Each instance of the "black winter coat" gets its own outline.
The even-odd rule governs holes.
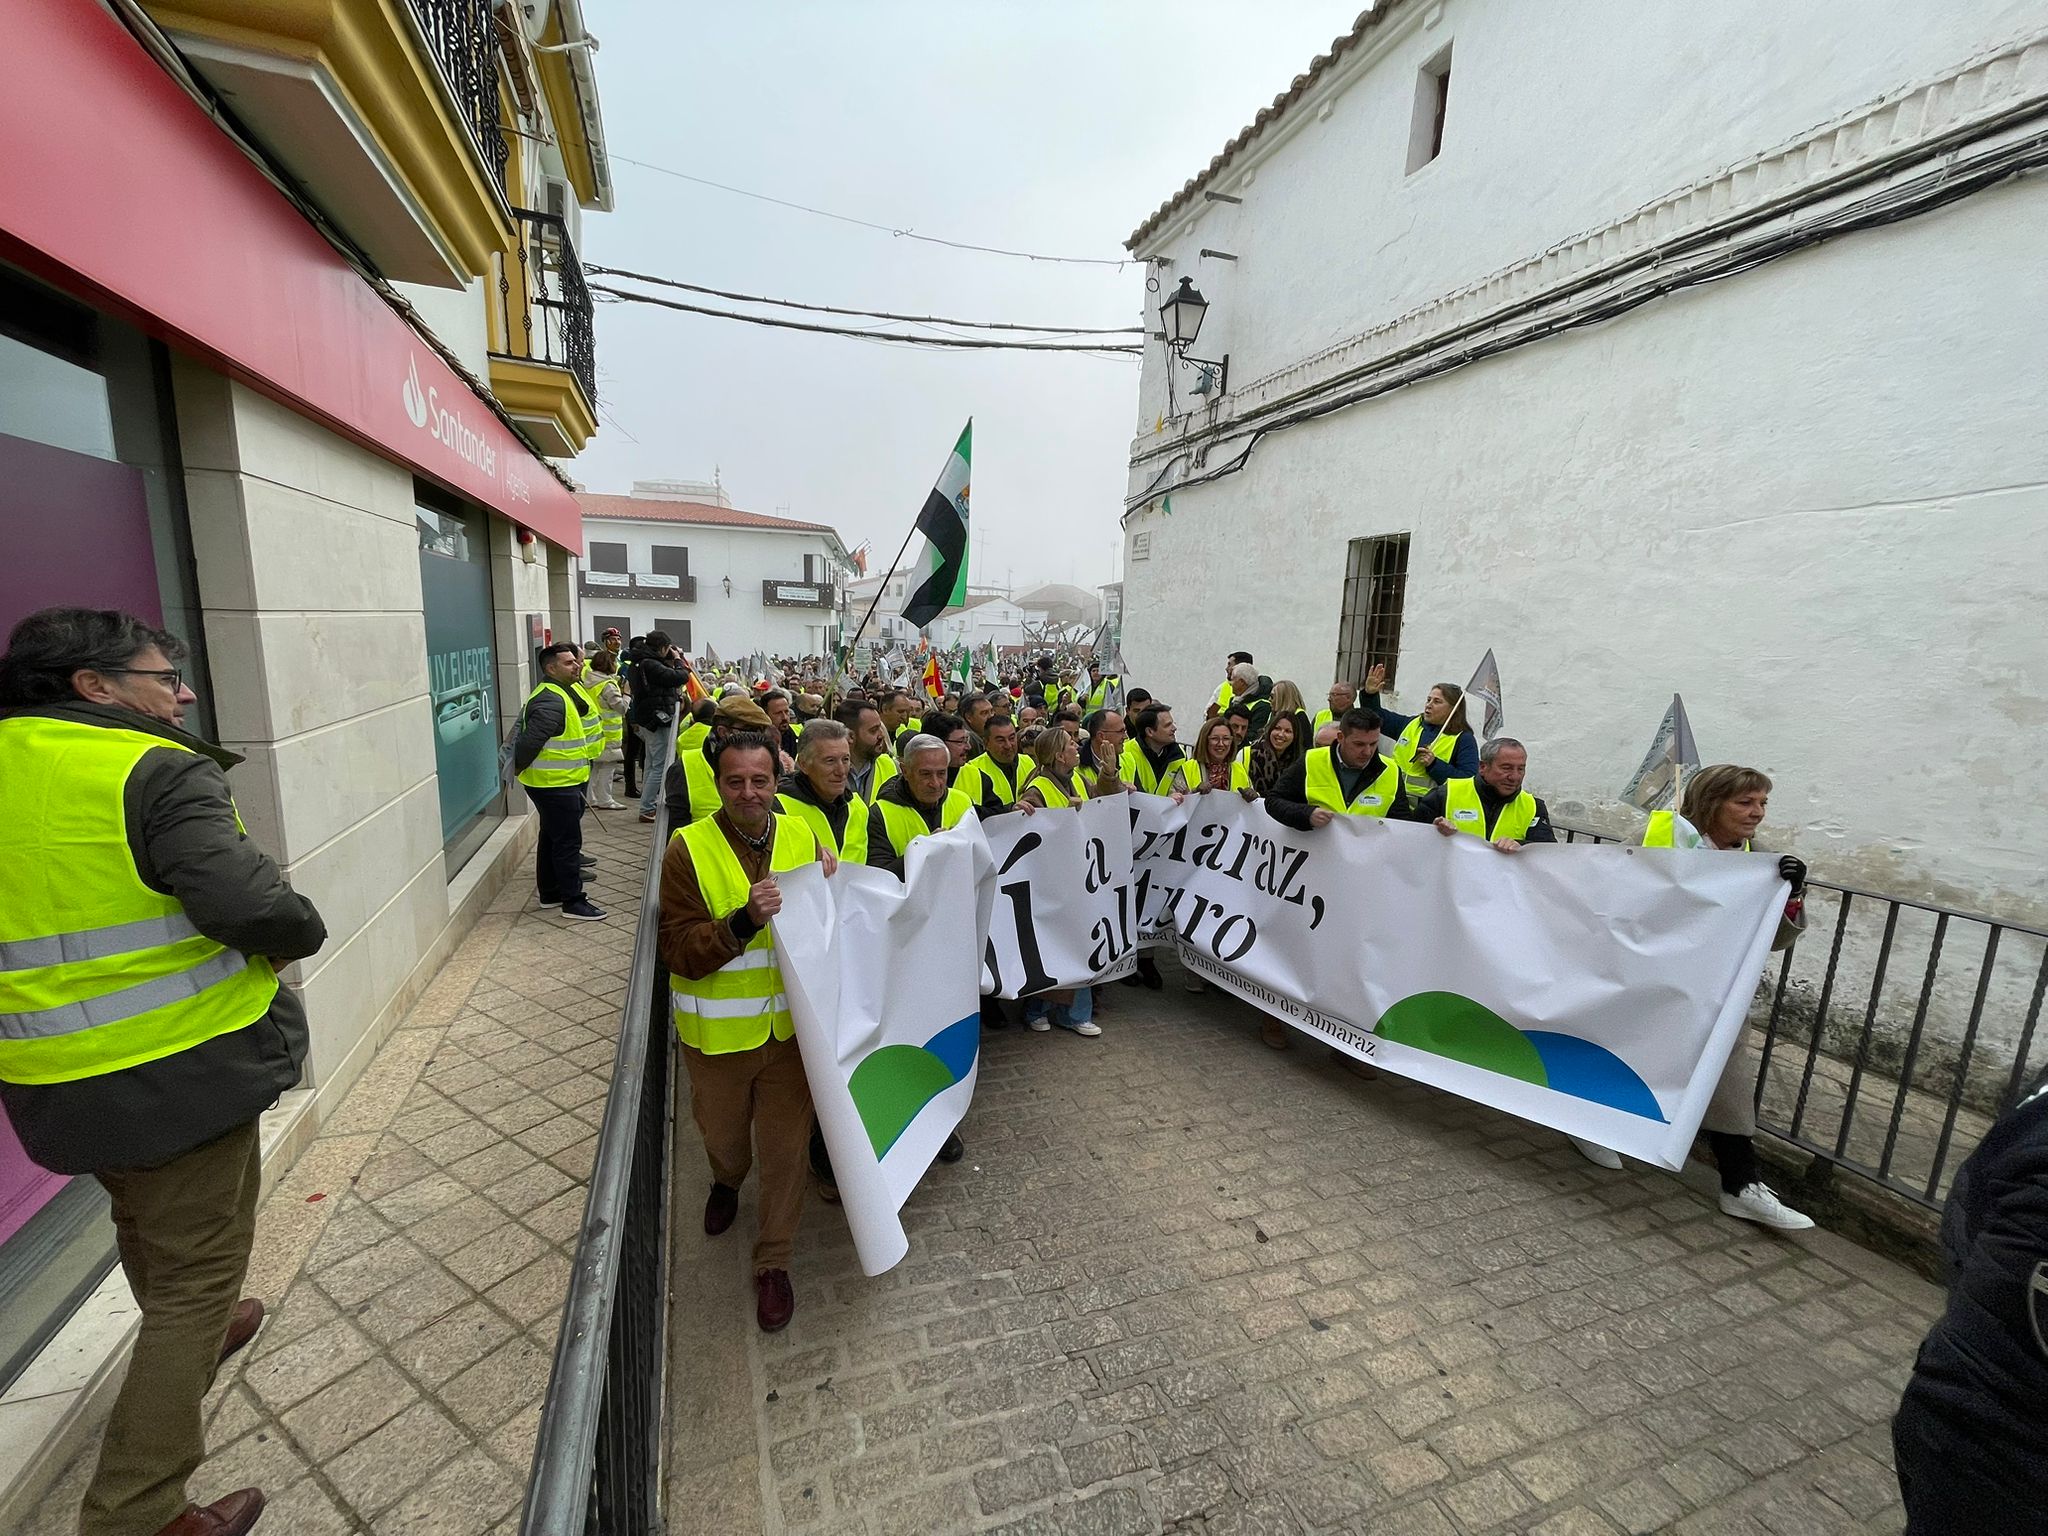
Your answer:
[[[2038,1092],[1996,1124],[1959,1170],[1945,1209],[1942,1238],[1951,1286],[1946,1309],[1922,1345],[1895,1424],[1901,1480],[1915,1535],[1964,1529],[1969,1519],[1988,1518],[2000,1536],[2048,1531],[2048,1458],[2043,1455],[2043,1415],[2048,1406],[2048,1354],[2034,1320],[2035,1310],[2048,1317],[2048,1296],[2030,1297],[2036,1266],[2048,1261],[2048,1092]]]

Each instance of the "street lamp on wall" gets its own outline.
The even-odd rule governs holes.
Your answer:
[[[731,597],[733,584],[730,576],[723,577],[723,586],[725,594],[729,599]]]
[[[1182,276],[1176,289],[1160,307],[1162,330],[1171,361],[1196,368],[1197,378],[1191,392],[1197,396],[1220,395],[1226,391],[1229,360],[1227,352],[1221,360],[1207,360],[1190,355],[1190,350],[1197,340],[1209,307],[1208,301],[1193,286],[1191,278]]]

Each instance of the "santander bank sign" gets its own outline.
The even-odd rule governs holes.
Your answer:
[[[422,387],[416,355],[409,354],[407,374],[400,390],[405,412],[413,426],[428,433],[431,439],[479,473],[500,481],[509,499],[523,503],[531,502],[531,484],[519,466],[507,459],[501,475],[499,447],[481,427],[466,420],[459,409],[443,405],[438,384]],[[473,394],[463,393],[473,412],[479,408]]]

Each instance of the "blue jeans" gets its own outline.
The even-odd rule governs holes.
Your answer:
[[[668,739],[665,730],[634,726],[635,732],[643,744],[642,774],[643,780],[639,809],[643,815],[652,814],[660,804],[667,765],[666,747]]]

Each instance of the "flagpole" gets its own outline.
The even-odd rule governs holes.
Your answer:
[[[915,519],[889,570],[882,579],[874,599],[848,646],[849,650],[859,642],[864,632],[899,565],[901,560],[917,530]]]

